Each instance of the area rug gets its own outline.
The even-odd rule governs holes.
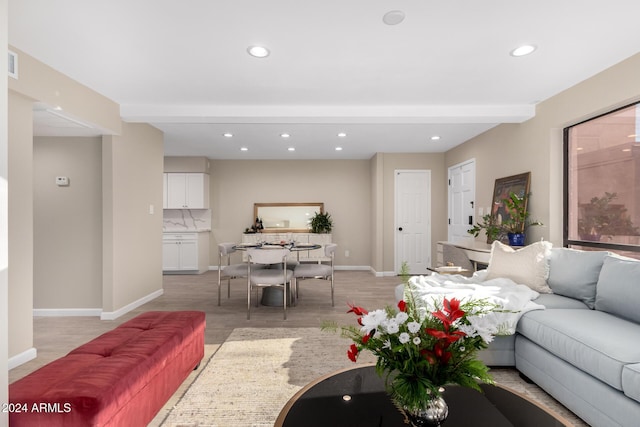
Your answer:
[[[233,330],[229,337],[201,369],[198,375],[175,406],[170,411],[162,424],[163,427],[272,427],[281,409],[296,392],[315,379],[338,370],[374,361],[373,357],[366,353],[361,354],[357,365],[347,359],[346,352],[350,342],[335,333],[324,332],[317,328],[241,328]],[[578,426],[585,426],[576,417],[535,386],[522,381],[513,369],[497,369],[494,377],[498,383],[502,383],[523,393],[560,413]]]

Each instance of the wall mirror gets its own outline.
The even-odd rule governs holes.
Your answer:
[[[315,214],[324,212],[324,203],[255,203],[253,218],[261,218],[263,227],[263,232],[269,232],[273,233],[280,232],[309,232],[311,219]]]

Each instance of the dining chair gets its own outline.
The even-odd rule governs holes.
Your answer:
[[[231,279],[248,277],[247,276],[248,263],[244,262],[240,263],[231,264],[231,254],[236,252],[235,243],[226,242],[218,244],[219,257],[218,272],[218,306],[221,306],[221,281],[225,279],[227,280],[227,288],[228,298],[230,298],[230,285]]]
[[[291,251],[285,248],[277,249],[266,249],[252,248],[247,250],[248,260],[247,274],[248,278],[247,283],[247,319],[250,320],[251,302],[251,292],[255,287],[256,293],[256,307],[259,303],[258,296],[258,288],[263,287],[278,287],[283,289],[283,311],[284,319],[287,320],[287,309],[288,293],[292,286],[293,271],[287,268],[287,258]],[[282,268],[264,268],[273,265],[277,266],[282,265]]]
[[[444,264],[450,263],[455,266],[460,266],[464,270],[471,273],[476,270],[475,267],[468,257],[464,250],[456,246],[448,244],[443,244],[443,260]]]
[[[332,306],[335,306],[334,301],[334,260],[337,244],[331,243],[324,246],[325,256],[330,259],[327,264],[323,262],[315,263],[301,263],[294,268],[294,283],[295,297],[297,300],[298,294],[298,280],[314,278],[319,279],[329,280],[331,285],[331,300]]]

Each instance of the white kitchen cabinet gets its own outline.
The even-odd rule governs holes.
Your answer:
[[[209,253],[208,246],[208,232],[203,232],[197,233],[164,233],[163,238],[163,272],[202,273],[208,269],[208,257]]]
[[[202,173],[165,173],[165,181],[166,209],[209,209],[209,175]]]

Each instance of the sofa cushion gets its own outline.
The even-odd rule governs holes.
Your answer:
[[[548,253],[552,246],[550,242],[540,241],[516,250],[495,240],[492,245],[490,260],[487,270],[486,280],[497,278],[508,278],[519,284],[523,284],[540,293],[550,293],[551,291],[546,282],[548,275],[548,265],[546,261]]]
[[[534,303],[542,305],[547,309],[584,309],[588,310],[589,308],[585,303],[576,299],[560,295],[554,294],[539,294],[539,297],[533,300]]]
[[[629,397],[639,402],[640,402],[640,363],[636,363],[638,364],[627,365],[623,368],[622,377],[622,383],[624,394]]]
[[[622,391],[622,370],[626,364],[640,363],[640,346],[634,344],[640,342],[640,327],[634,323],[597,310],[553,309],[554,310],[531,311],[523,315],[517,326],[517,332],[560,358],[617,389]]]
[[[597,285],[595,306],[596,310],[607,312],[635,322],[640,323],[640,261],[635,260],[628,258],[624,258],[613,255],[605,257],[598,281]]]
[[[584,251],[567,248],[552,248],[549,254],[549,276],[547,282],[552,291],[556,294],[574,298],[583,302],[593,309],[595,305],[596,291],[596,286],[603,263],[604,259],[609,253],[605,251]]]

